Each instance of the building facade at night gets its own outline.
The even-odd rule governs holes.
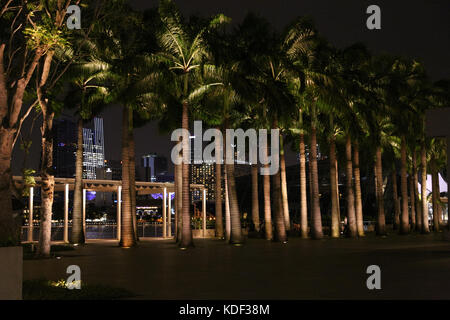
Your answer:
[[[168,182],[166,181],[161,181],[161,179],[165,180],[167,179],[162,178],[168,176],[167,172],[168,170],[168,163],[166,157],[160,156],[155,153],[144,155],[141,158],[141,166],[139,171],[140,180],[148,182]]]
[[[54,121],[54,127],[53,163],[56,177],[60,177],[71,178],[75,176],[76,151],[77,147],[77,126],[75,122],[66,117]],[[83,178],[88,179],[97,179],[97,173],[99,169],[103,169],[105,160],[104,147],[103,118],[94,118],[92,128],[83,128]]]

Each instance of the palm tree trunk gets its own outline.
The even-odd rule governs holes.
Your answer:
[[[281,179],[281,185],[282,207],[283,211],[285,226],[285,230],[288,231],[290,230],[290,219],[288,199],[286,169],[285,159],[284,146],[283,136],[281,134],[280,137],[280,167],[281,173],[280,171]]]
[[[83,175],[83,121],[81,117],[78,121],[77,138],[76,165],[75,176],[74,199],[73,209],[72,224],[72,228],[71,243],[76,244],[81,244],[85,243],[85,237],[83,228],[82,209],[82,204],[83,182],[82,183]]]
[[[276,240],[285,243],[287,242],[286,229],[286,218],[283,206],[281,184],[281,170],[278,170],[276,174],[272,175],[273,194],[272,196],[273,202],[273,206],[275,218],[275,224],[277,233],[276,234]],[[276,118],[273,122],[273,128],[277,130],[277,121]],[[276,156],[280,157],[279,153],[275,155],[271,154],[272,157]],[[289,223],[289,213],[287,219]],[[279,140],[282,140],[281,135]],[[282,146],[282,142],[279,144]],[[280,150],[283,148],[281,147]]]
[[[426,151],[425,144],[426,143],[422,142],[421,151],[421,176],[422,182],[421,186],[422,218],[423,218],[422,225],[422,233],[429,233],[428,210],[427,191],[426,187],[427,173],[427,156]]]
[[[243,243],[242,231],[241,222],[241,218],[238,204],[236,188],[234,172],[234,162],[232,163],[227,163],[225,164],[227,172],[227,179],[229,199],[230,210],[231,226],[231,234],[230,243],[235,245],[239,245]]]
[[[307,190],[306,167],[305,145],[304,140],[304,135],[302,132],[300,135],[300,141],[299,145],[300,153],[300,160],[299,158],[300,166],[300,201],[301,211],[300,216],[301,214],[300,221],[301,233],[301,237],[305,239],[308,238],[308,221]]]
[[[421,231],[422,229],[422,211],[420,199],[418,189],[418,174],[417,163],[416,152],[414,149],[412,153],[413,170],[414,192],[415,203],[416,215],[416,223],[415,230],[417,231]]]
[[[225,237],[226,241],[230,241],[231,237],[231,223],[229,197],[228,187],[227,170],[226,166],[224,166],[224,176],[225,196]]]
[[[129,155],[130,167],[129,165],[130,173],[130,196],[131,210],[133,226],[135,241],[139,241],[137,224],[136,209],[136,178],[135,166],[136,168],[135,159],[135,146],[132,119],[130,119],[130,126],[131,126],[129,134]],[[132,118],[132,112],[130,112],[130,117]]]
[[[273,240],[273,231],[271,211],[272,211],[271,206],[271,195],[270,176],[268,175],[263,175],[263,182],[264,204],[264,208],[265,232],[266,240]],[[267,144],[266,149],[266,154],[267,156],[269,151],[269,147]],[[267,168],[268,168],[268,165],[263,165]]]
[[[312,199],[311,203],[312,207],[312,235],[313,239],[319,239],[323,238],[322,222],[321,215],[319,189],[318,171],[317,160],[317,140],[316,133],[315,120],[313,120],[313,125],[311,129],[311,150],[309,159],[311,166],[312,190]]]
[[[182,237],[182,166],[181,164],[179,165],[175,165],[175,169],[176,173],[175,175],[176,183],[176,194],[175,199],[177,208],[176,219],[177,223],[176,228],[177,238],[176,240],[178,244],[181,241]]]
[[[184,159],[188,157],[183,153],[182,174],[182,237],[180,245],[183,250],[193,245],[191,225],[190,204],[190,197],[189,174],[190,164]],[[189,125],[188,102],[186,101],[183,102],[182,121],[182,128],[189,131]],[[189,145],[189,137],[184,137],[183,142],[183,152],[190,150]]]
[[[360,177],[360,173],[359,150],[359,144],[357,140],[355,140],[353,154],[354,152],[354,164],[355,188],[355,201],[356,219],[358,236],[364,236],[363,213],[362,202],[362,197]],[[383,213],[383,225],[384,223],[384,211]]]
[[[222,152],[218,152],[223,149],[218,140],[216,139],[215,143],[215,147],[217,158],[216,156],[215,171],[215,213],[216,219],[215,221],[216,237],[223,239],[224,237],[223,218],[222,205],[222,167],[221,163],[224,159],[219,159],[218,155]]]
[[[335,137],[333,134],[330,139],[330,183],[331,205],[331,238],[340,238],[340,215],[338,209],[339,204],[338,203],[338,195],[339,193],[338,188],[337,173],[336,144]]]
[[[440,200],[440,196],[439,177],[436,162],[436,160],[434,156],[432,156],[430,166],[432,178],[432,202],[433,214],[434,232],[439,232],[440,230],[441,218],[442,213],[442,209],[439,202]]]
[[[130,183],[129,139],[130,137],[129,132],[130,128],[129,117],[129,107],[123,107],[122,140],[122,203],[121,226],[121,238],[119,244],[122,247],[131,247],[135,245],[135,241],[133,223],[131,208]]]
[[[52,210],[54,195],[54,186],[55,182],[53,174],[50,172],[53,172],[53,126],[54,112],[49,112],[47,106],[43,107],[43,122],[41,131],[42,133],[42,152],[41,175],[41,218],[40,225],[39,244],[37,250],[37,256],[48,257],[50,256],[51,241],[51,230]]]
[[[356,215],[355,212],[355,201],[353,187],[353,183],[352,152],[352,145],[350,135],[347,135],[346,142],[346,180],[347,202],[347,213],[348,225],[349,227],[347,236],[352,237],[357,237]]]
[[[394,163],[392,173],[393,192],[394,212],[394,230],[398,230],[400,223],[400,204],[398,196],[397,174],[395,167],[395,164]]]
[[[382,154],[381,147],[377,145],[376,154],[376,181],[377,181],[376,185],[377,201],[377,235],[385,235],[386,233],[385,219],[384,204],[383,180],[382,167]]]
[[[411,230],[415,230],[416,226],[416,214],[415,203],[414,184],[414,178],[412,174],[411,174],[408,179],[409,185],[410,203],[411,211]]]
[[[256,232],[260,233],[260,226],[259,209],[259,205],[258,184],[258,164],[253,164],[251,165],[252,185],[252,219],[254,227]]]
[[[408,234],[410,230],[409,227],[408,200],[407,179],[407,173],[406,169],[407,163],[407,157],[406,140],[405,136],[401,136],[401,187],[402,207],[402,211],[400,229],[400,234]]]

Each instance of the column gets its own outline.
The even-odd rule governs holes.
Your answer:
[[[203,231],[203,237],[206,237],[206,218],[207,220],[206,213],[206,194],[207,190],[205,189],[203,189],[203,193],[202,200],[203,203],[202,208],[202,213]]]
[[[65,184],[64,201],[64,242],[67,243],[69,242],[68,235],[68,229],[69,203],[69,184]]]
[[[121,237],[121,198],[122,186],[118,186],[117,193],[117,218],[116,216],[117,239],[118,240],[120,241]]]
[[[30,187],[29,192],[29,217],[28,236],[28,242],[32,242],[33,240],[33,206],[34,192],[34,188],[32,187]]]
[[[162,206],[163,216],[163,238],[166,238],[167,236],[167,198],[167,190],[165,187],[163,190],[163,202]]]
[[[172,197],[171,197],[173,193],[169,192],[168,197],[168,237],[171,237],[172,235],[171,228],[172,210]]]
[[[83,231],[85,238],[86,239],[87,239],[86,230],[86,189],[83,189],[82,209],[82,221]]]

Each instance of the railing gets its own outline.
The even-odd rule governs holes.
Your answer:
[[[115,222],[111,223],[86,223],[86,239],[90,240],[101,239],[117,239],[117,226]],[[163,237],[163,224],[159,222],[146,222],[144,223],[138,223],[138,227],[137,229],[139,237]],[[52,241],[63,241],[64,237],[64,225],[61,223],[52,223],[51,238]],[[28,226],[23,226],[21,232],[21,241],[27,241],[29,228]],[[33,241],[39,241],[39,224],[35,224],[33,227]],[[172,221],[171,227],[172,231],[172,235],[174,235],[175,229],[174,221]],[[69,238],[70,237],[72,226],[70,223],[68,229]]]

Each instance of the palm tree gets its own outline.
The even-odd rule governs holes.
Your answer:
[[[172,0],[161,0],[159,8],[159,13],[162,24],[162,29],[158,37],[163,51],[157,55],[162,58],[173,72],[179,85],[182,90],[181,96],[182,102],[182,128],[189,131],[189,116],[190,102],[209,89],[212,84],[198,83],[198,74],[208,54],[208,49],[205,40],[205,34],[220,25],[230,20],[223,15],[218,15],[192,32],[183,20],[178,10]],[[189,171],[190,165],[186,160],[190,155],[184,154],[182,166],[182,238],[180,244],[181,249],[185,249],[193,245],[191,227],[190,203],[189,190]],[[189,145],[188,136],[182,140],[183,146],[183,150],[189,150]],[[234,177],[227,182],[233,186]],[[231,202],[233,209],[237,202]],[[229,179],[234,172],[229,172]]]
[[[104,67],[106,76],[102,80],[104,85],[108,87],[110,92],[110,101],[123,105],[122,122],[122,210],[121,237],[119,245],[123,247],[130,247],[135,245],[137,239],[135,211],[135,193],[134,168],[132,168],[134,147],[133,134],[135,113],[144,118],[150,119],[152,115],[157,116],[160,108],[166,107],[168,103],[161,103],[167,98],[162,89],[162,83],[168,83],[170,78],[162,67],[161,58],[151,54],[157,49],[156,40],[148,36],[143,29],[143,20],[141,15],[133,11],[129,6],[121,4],[117,9],[120,14],[110,16],[99,28],[98,34],[95,40],[95,44],[98,48],[92,62],[99,61]]]
[[[73,107],[78,109],[77,140],[75,171],[74,202],[72,220],[72,232],[70,241],[74,244],[83,244],[85,241],[82,212],[83,168],[83,123],[92,119],[108,101],[108,89],[100,84],[105,75],[104,66],[100,61],[91,60],[74,64],[68,71],[63,80],[69,81],[70,85],[65,102],[66,107]],[[95,49],[95,44],[88,42],[85,44],[92,53]]]

